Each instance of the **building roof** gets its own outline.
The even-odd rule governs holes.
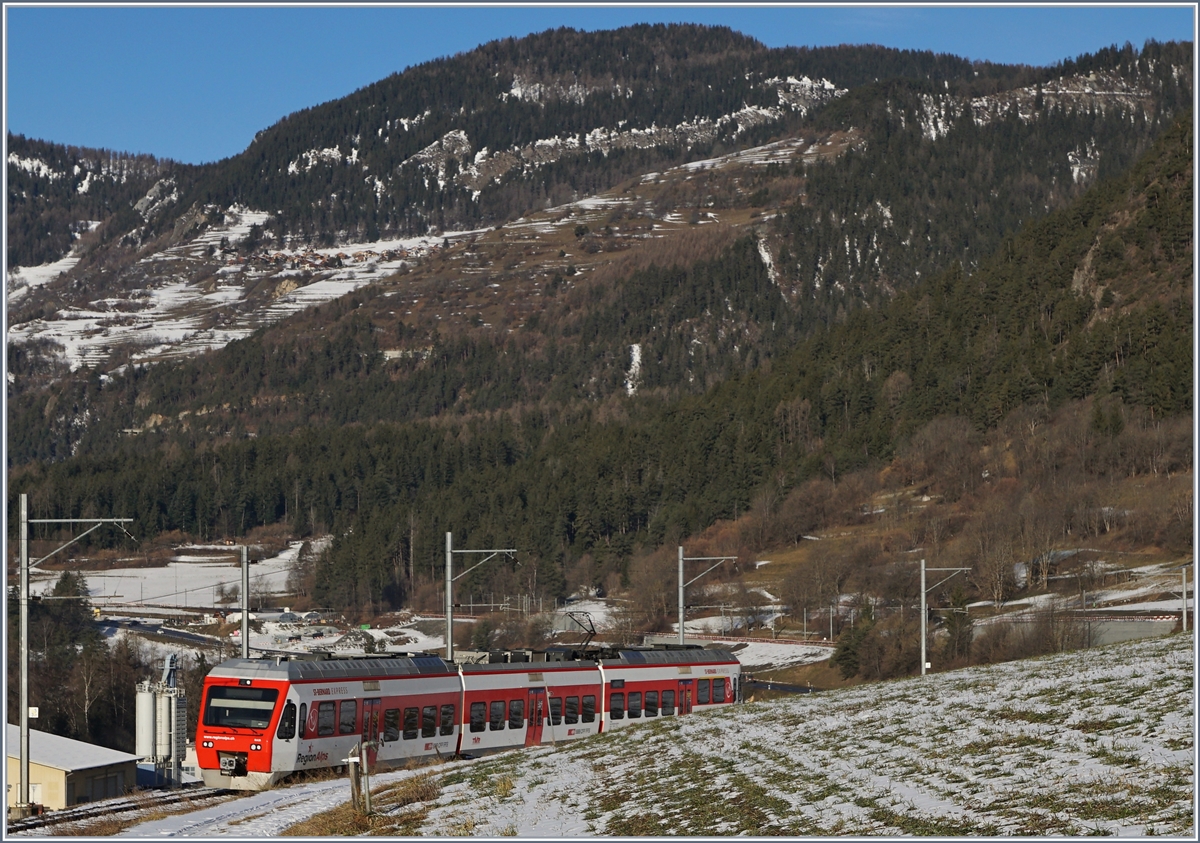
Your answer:
[[[82,770],[128,762],[136,762],[139,756],[56,735],[30,728],[29,733],[29,744],[30,762],[66,771]],[[20,754],[20,726],[7,723],[6,740],[6,751],[9,758],[18,758]]]

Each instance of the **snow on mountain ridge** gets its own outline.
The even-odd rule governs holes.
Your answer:
[[[502,92],[499,96],[500,100],[506,102],[511,98],[527,102],[534,102],[544,106],[547,99],[567,100],[582,105],[590,94],[608,90],[627,97],[632,95],[632,89],[622,89],[618,83],[611,83],[607,86],[601,85],[586,86],[576,79],[567,87],[559,83],[544,84],[523,79],[519,74],[514,74],[512,85],[508,92]]]
[[[39,158],[23,158],[16,153],[10,152],[7,158],[9,164],[39,177],[46,178],[51,181],[66,177],[66,173],[54,170]]]
[[[302,153],[287,165],[287,173],[292,174],[298,174],[302,171],[307,173],[320,163],[335,164],[341,163],[344,156],[337,146],[321,149],[312,149]]]
[[[1102,73],[1061,78],[1038,86],[1031,86],[968,99],[949,95],[921,95],[922,111],[919,117],[925,137],[936,140],[946,135],[955,121],[969,109],[976,126],[985,126],[1014,112],[1023,123],[1037,118],[1040,110],[1058,107],[1070,109],[1095,109],[1101,113],[1115,106],[1146,111],[1152,107],[1152,95],[1147,89],[1114,74]]]
[[[654,123],[644,128],[619,128],[596,127],[585,133],[555,136],[536,140],[524,146],[490,152],[485,148],[475,154],[465,131],[453,130],[403,162],[402,166],[413,164],[425,167],[443,186],[446,182],[446,165],[452,157],[460,163],[460,170],[453,180],[455,184],[477,192],[518,167],[527,173],[541,166],[559,161],[564,155],[586,150],[607,155],[615,149],[645,149],[657,146],[681,144],[688,148],[715,140],[721,131],[733,126],[733,136],[739,136],[753,128],[782,118],[788,110],[805,115],[810,107],[847,93],[824,79],[815,82],[805,77],[799,80],[791,76],[786,80],[768,80],[772,84],[778,83],[780,107],[745,105],[739,110],[714,119],[702,117],[680,122],[673,127],[659,127]]]

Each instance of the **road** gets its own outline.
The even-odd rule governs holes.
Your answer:
[[[212,637],[186,631],[158,624],[145,623],[135,620],[103,620],[94,622],[100,631],[120,629],[175,643],[183,643],[191,645],[211,645],[215,643]]]

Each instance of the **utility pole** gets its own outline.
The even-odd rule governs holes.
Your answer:
[[[920,645],[920,673],[924,677],[928,665],[927,658],[927,609],[926,596],[927,592],[926,585],[926,561],[923,557],[920,561],[921,616],[920,631],[921,640]]]
[[[241,654],[244,659],[249,659],[249,582],[248,547],[244,545],[240,548],[241,554],[242,606],[241,629]]]
[[[931,588],[936,588],[943,584],[958,573],[969,572],[970,568],[963,567],[953,568],[926,568],[926,559],[920,559],[921,601],[921,676],[925,676],[930,664],[927,660],[927,596],[929,589],[926,585],[926,571],[952,572]]]
[[[20,736],[19,740],[20,768],[18,788],[18,799],[13,812],[13,818],[28,816],[30,810],[29,751],[29,603],[30,599],[29,582],[30,571],[49,558],[93,532],[105,524],[118,524],[131,523],[134,519],[126,518],[92,519],[29,519],[27,494],[21,493],[19,497],[19,599],[20,673],[19,706]],[[43,557],[31,563],[29,559],[28,536],[28,526],[32,524],[91,524],[92,526]],[[121,527],[128,536],[128,531]]]
[[[453,662],[453,619],[452,615],[453,605],[452,591],[454,582],[482,565],[494,557],[500,554],[511,556],[516,553],[517,549],[463,550],[454,550],[452,544],[452,534],[449,530],[446,534],[445,567],[445,613],[446,661]],[[482,560],[456,576],[452,576],[453,557],[454,553],[463,554],[490,554]]]
[[[685,558],[683,546],[678,546],[678,643],[682,646],[685,642],[684,617],[685,610],[684,597],[685,587],[693,583],[726,561],[736,561],[737,556],[711,557],[699,557]],[[685,561],[713,561],[716,563],[686,583],[683,581]]]
[[[19,617],[20,639],[20,657],[19,722],[20,728],[19,747],[20,763],[18,796],[15,815],[21,817],[28,815],[29,809],[29,653],[28,631],[29,609],[28,503],[26,493],[21,493],[19,501],[20,535],[19,542],[20,576],[19,580],[20,594]]]

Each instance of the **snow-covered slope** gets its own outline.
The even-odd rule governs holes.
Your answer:
[[[576,743],[372,777],[377,794],[373,832],[387,835],[402,826],[423,835],[543,837],[618,835],[1030,835],[1194,836],[1194,638],[1177,636],[745,706],[714,713],[667,719]],[[194,813],[148,821],[123,832],[127,837],[267,837],[349,800],[345,779],[274,790]],[[398,806],[384,794],[400,781],[433,774],[426,802]]]
[[[58,310],[52,317],[35,319],[10,327],[9,343],[47,340],[59,346],[64,360],[73,368],[104,363],[115,348],[133,346],[135,362],[191,355],[223,346],[307,307],[333,300],[419,259],[458,233],[319,249],[269,249],[259,261],[231,256],[214,267],[212,257],[225,245],[242,242],[253,225],[262,225],[268,214],[234,206],[222,214],[223,220],[190,240],[142,259],[137,267],[142,283],[131,291]],[[68,257],[54,264],[32,268],[17,268],[8,276],[9,302],[19,300],[30,288],[49,283],[76,264],[78,257]],[[264,295],[252,295],[264,287],[270,291]]]

